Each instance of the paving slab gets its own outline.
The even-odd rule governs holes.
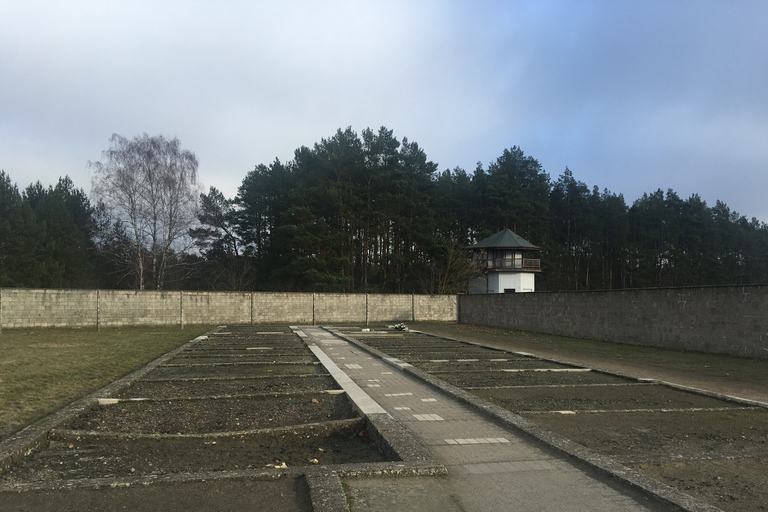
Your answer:
[[[570,511],[625,511],[670,510],[642,493],[590,472],[586,468],[536,444],[519,434],[399,369],[395,360],[395,366],[316,326],[297,327],[314,353],[323,352],[329,360],[375,403],[409,430],[435,458],[449,469],[446,477],[392,479],[386,482],[376,479],[344,478],[348,496],[355,510],[387,510]]]

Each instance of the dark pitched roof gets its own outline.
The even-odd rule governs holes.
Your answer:
[[[469,247],[472,249],[493,248],[516,249],[541,250],[540,248],[532,244],[516,234],[509,229],[505,229]]]

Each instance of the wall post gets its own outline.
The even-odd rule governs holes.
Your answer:
[[[179,291],[179,297],[180,319],[180,329],[184,329],[184,319],[183,298],[183,291]]]
[[[100,332],[100,291],[98,288],[96,291],[96,322],[97,332]]]

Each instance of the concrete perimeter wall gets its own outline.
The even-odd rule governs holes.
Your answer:
[[[51,327],[102,327],[136,325],[233,324],[283,323],[298,324],[435,321],[455,322],[457,318],[457,296],[361,294],[242,292],[178,292],[94,290],[10,289],[0,289],[0,328]]]
[[[556,292],[489,295],[459,295],[459,322],[626,343],[733,355],[745,357],[768,358],[768,285],[738,286],[575,292]]]
[[[0,289],[0,328],[51,327],[103,327],[137,325],[233,324],[259,324],[268,323],[309,324],[441,321],[484,325],[642,345],[728,354],[745,357],[768,358],[768,285],[733,286],[579,292],[472,295],[413,295],[241,292],[174,292],[102,290]]]
[[[97,291],[24,289],[0,289],[0,327],[36,327],[40,326],[61,327],[82,327],[96,325],[98,316]]]

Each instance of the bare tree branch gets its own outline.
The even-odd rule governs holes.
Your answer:
[[[155,289],[162,290],[168,268],[176,259],[171,256],[173,252],[183,252],[192,246],[187,233],[195,222],[198,208],[197,159],[192,151],[182,150],[178,139],[167,139],[161,135],[150,137],[146,133],[129,140],[115,133],[110,139],[111,147],[102,153],[102,161],[88,163],[93,172],[92,186],[94,195],[106,204],[113,216],[127,226],[134,245],[134,258],[133,265],[138,289],[146,289],[148,279]],[[145,264],[145,254],[150,256]]]

